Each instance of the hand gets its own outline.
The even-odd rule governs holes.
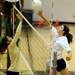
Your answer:
[[[71,60],[72,54],[73,53],[69,52],[68,53],[66,57],[66,60],[69,61]]]
[[[12,40],[12,38],[8,36],[7,35],[8,42],[7,40],[8,45]]]
[[[21,21],[22,21],[22,17],[18,14],[16,14],[17,18]]]
[[[41,16],[43,15],[43,12],[42,11],[38,11],[38,13],[37,14]]]
[[[1,13],[0,11],[0,15],[3,15],[2,11]]]
[[[67,56],[66,59],[68,61],[72,60],[70,59],[72,58]]]

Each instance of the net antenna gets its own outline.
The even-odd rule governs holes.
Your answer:
[[[52,75],[56,75],[56,71],[57,63],[56,65],[57,61],[57,52],[53,52],[53,57],[52,55],[53,59],[53,63],[52,61],[53,66]],[[54,0],[51,0],[51,22],[53,25],[54,12],[53,14],[54,4]]]

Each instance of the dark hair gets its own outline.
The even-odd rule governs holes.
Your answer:
[[[68,43],[71,43],[73,38],[73,35],[69,33],[70,31],[69,26],[68,28],[65,24],[64,27],[64,34],[67,38],[68,39]]]

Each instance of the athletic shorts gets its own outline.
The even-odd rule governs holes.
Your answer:
[[[20,8],[19,1],[15,2],[17,3],[12,2],[4,1],[4,14],[10,16],[11,14],[11,9],[14,7],[12,5],[13,3],[17,5],[16,6],[20,11]]]
[[[56,68],[58,72],[59,72],[64,69],[66,68],[66,63],[64,59],[61,59],[57,60],[57,68]]]

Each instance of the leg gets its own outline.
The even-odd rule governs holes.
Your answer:
[[[53,69],[49,69],[47,70],[46,71],[46,75],[53,75]],[[56,75],[58,75],[58,72],[56,70]]]
[[[46,72],[47,75],[50,75],[50,69],[47,69]]]
[[[67,68],[63,69],[61,72],[60,70],[61,75],[70,75]]]
[[[8,36],[12,37],[12,31],[11,18],[10,17],[11,15],[12,3],[7,1],[4,1],[4,13],[3,24],[5,28],[5,35]]]

